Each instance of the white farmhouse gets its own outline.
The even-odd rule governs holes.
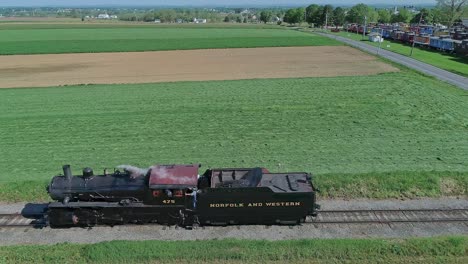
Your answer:
[[[97,18],[98,19],[110,19],[110,16],[107,14],[99,14]]]
[[[200,19],[194,18],[193,21],[193,23],[207,23],[207,19]]]

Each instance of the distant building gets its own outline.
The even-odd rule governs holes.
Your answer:
[[[207,23],[207,19],[200,19],[194,18],[193,21],[193,23]]]
[[[384,39],[383,38],[379,33],[374,32],[369,34],[368,35],[369,41],[372,42],[383,42]]]
[[[110,19],[110,16],[107,14],[99,14],[97,17],[97,19]]]
[[[156,19],[155,18],[154,23],[161,23],[161,20],[160,19]]]

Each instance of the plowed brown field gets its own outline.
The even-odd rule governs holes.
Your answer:
[[[97,53],[0,56],[0,88],[25,87],[37,87],[82,84],[146,83],[155,82],[190,81],[274,78],[344,76],[367,75],[385,72],[398,71],[398,69],[358,50],[344,46],[336,47],[296,47],[196,50],[116,53]]]

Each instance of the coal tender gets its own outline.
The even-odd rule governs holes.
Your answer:
[[[200,176],[198,163],[189,165],[157,165],[142,169],[131,166],[121,166],[111,172],[104,170],[103,174],[95,175],[92,169],[84,168],[82,175],[73,176],[69,165],[63,166],[64,175],[55,176],[47,188],[51,198],[56,201],[49,204],[47,216],[50,227],[72,227],[77,226],[86,227],[98,225],[117,225],[133,223],[141,224],[152,223],[190,227],[197,225],[230,225],[259,224],[263,225],[282,224],[292,225],[301,223],[308,216],[316,216],[319,207],[316,203],[315,190],[310,174],[301,172],[295,173],[271,173],[263,168],[232,168],[208,169]]]

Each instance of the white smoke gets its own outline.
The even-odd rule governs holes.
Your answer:
[[[127,172],[130,173],[130,177],[133,178],[144,176],[148,173],[149,169],[150,168],[140,168],[130,165],[121,165],[117,166],[118,169],[122,169]]]
[[[169,173],[169,172],[166,168],[159,166],[153,166],[151,167],[150,167],[152,176],[153,175],[157,175],[158,180],[159,179],[168,179],[171,181],[176,182],[179,184],[194,184],[194,179],[190,177],[186,176],[175,176]]]

